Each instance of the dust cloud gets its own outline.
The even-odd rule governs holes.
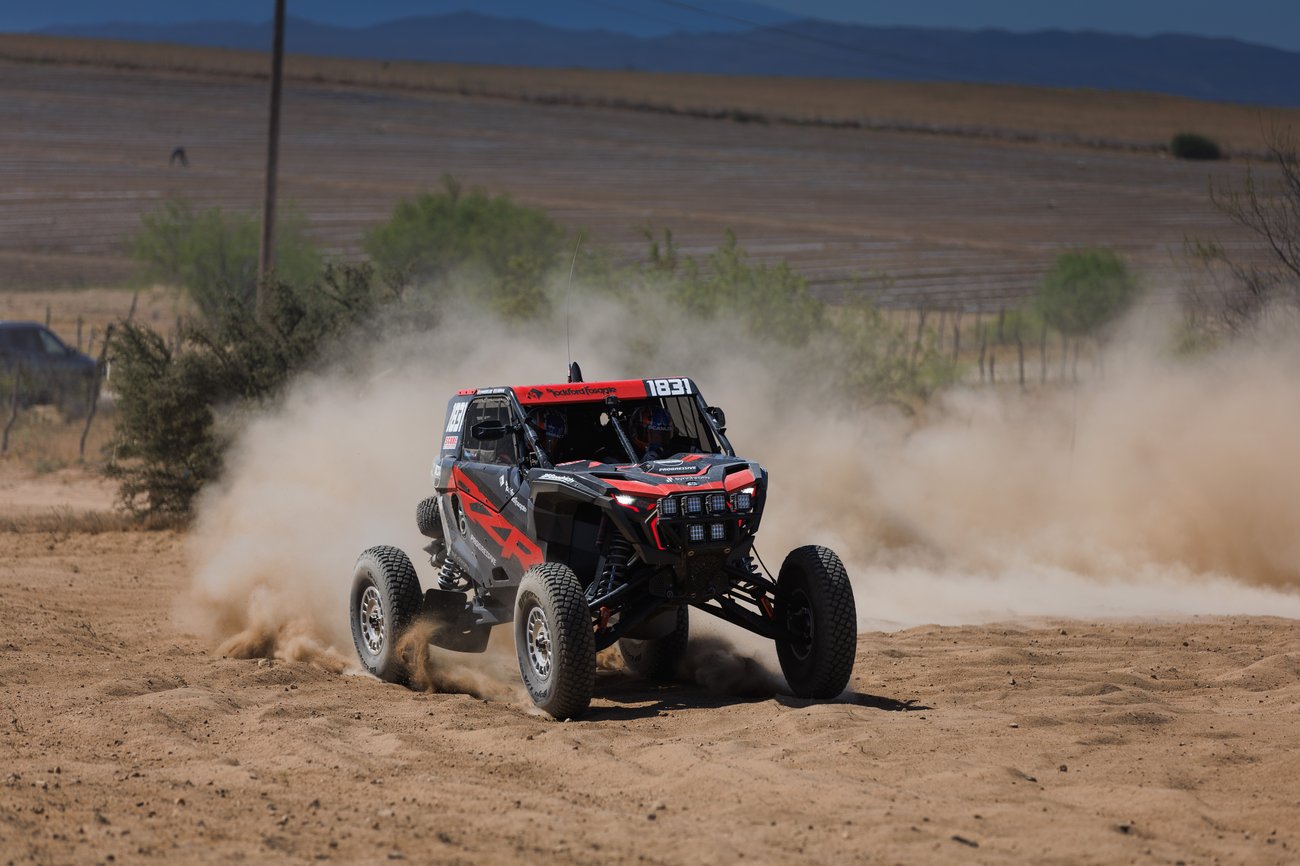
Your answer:
[[[862,627],[897,628],[924,623],[974,623],[1026,617],[1170,616],[1247,613],[1300,617],[1300,463],[1291,452],[1300,440],[1300,391],[1294,384],[1300,349],[1263,341],[1199,360],[1174,360],[1141,348],[1160,341],[1142,340],[1114,356],[1105,376],[1053,390],[957,389],[913,419],[889,409],[852,410],[830,385],[830,371],[720,325],[699,323],[663,309],[629,311],[613,303],[584,300],[572,321],[572,352],[590,379],[690,374],[712,402],[727,409],[733,445],[771,471],[770,497],[757,547],[774,574],[791,547],[818,542],[838,550],[854,581]],[[481,314],[458,312],[436,331],[341,350],[331,364],[296,381],[282,400],[249,420],[229,457],[225,478],[203,494],[189,548],[194,584],[179,613],[187,625],[212,637],[225,654],[306,660],[336,671],[354,663],[346,605],[356,555],[371,545],[393,544],[409,552],[426,587],[433,579],[414,520],[414,506],[432,490],[429,474],[448,395],[469,386],[563,381],[568,358],[563,325],[508,326]],[[767,688],[775,656],[725,629],[692,650],[698,682],[732,664],[743,687]],[[518,688],[511,647],[496,661],[463,669],[430,655],[421,687],[503,697]],[[737,650],[720,662],[719,640]]]

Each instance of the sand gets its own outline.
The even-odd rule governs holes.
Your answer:
[[[862,633],[850,689],[838,702],[810,703],[773,693],[764,676],[731,677],[747,698],[689,683],[650,688],[619,671],[601,671],[592,711],[582,721],[559,723],[537,715],[518,694],[510,649],[485,661],[501,686],[494,698],[424,693],[298,662],[229,659],[175,625],[171,609],[188,584],[183,538],[176,533],[27,533],[0,536],[0,609],[7,611],[0,639],[0,863],[310,861],[362,862],[707,863],[977,862],[982,863],[1289,863],[1299,857],[1300,761],[1293,744],[1300,715],[1300,628],[1293,619],[1200,617],[1179,621],[1052,621]],[[735,660],[697,651],[697,665],[734,672]]]

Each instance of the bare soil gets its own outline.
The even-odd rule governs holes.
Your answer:
[[[780,696],[757,670],[697,646],[693,683],[651,688],[616,670],[601,671],[593,710],[583,721],[558,723],[534,714],[512,685],[511,652],[488,659],[500,668],[493,699],[421,692],[295,662],[227,659],[174,623],[173,605],[188,583],[182,537],[174,533],[24,533],[0,535],[0,609],[7,611],[0,641],[0,863],[309,861],[364,862],[696,863],[961,862],[1000,863],[1293,863],[1297,859],[1300,762],[1293,744],[1300,704],[1300,629],[1294,621],[1264,618],[1201,618],[1183,622],[1071,621],[863,633],[849,693],[834,703],[812,703]]]
[[[1232,141],[1258,142],[1262,116],[1254,109],[1112,94],[916,85],[845,91],[846,83],[554,72],[500,69],[412,69],[369,76],[303,57],[285,92],[279,176],[284,204],[303,213],[316,240],[338,258],[356,259],[365,230],[385,220],[399,199],[440,187],[445,173],[544,210],[621,259],[639,259],[646,249],[645,228],[671,229],[684,254],[697,256],[719,245],[729,228],[761,262],[789,261],[828,299],[865,291],[885,306],[997,310],[1031,293],[1062,249],[1105,245],[1126,254],[1158,293],[1176,289],[1187,238],[1218,238],[1231,245],[1243,238],[1207,199],[1207,184],[1241,184],[1246,163],[1189,163],[1153,153],[898,130],[977,124],[1106,137],[1136,118],[1159,119],[1135,137],[1146,148],[1189,126]],[[258,212],[263,188],[266,93],[251,60],[224,53],[62,40],[45,54],[42,40],[0,38],[0,160],[14,181],[0,196],[0,288],[31,289],[117,286],[132,275],[127,243],[145,215],[171,196],[242,212]],[[639,98],[780,111],[804,104],[814,115],[871,114],[901,119],[876,130],[706,119],[619,107]],[[187,149],[188,167],[168,163],[176,146]],[[543,97],[552,91],[579,98],[551,105]]]

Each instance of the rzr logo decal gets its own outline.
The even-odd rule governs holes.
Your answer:
[[[468,519],[482,529],[491,540],[501,548],[501,559],[515,559],[524,571],[543,561],[543,555],[539,547],[504,517],[486,505],[487,499],[479,488],[457,467],[452,471],[457,488],[463,493],[462,506]],[[471,537],[471,543],[479,544]]]

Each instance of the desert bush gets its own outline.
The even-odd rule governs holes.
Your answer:
[[[565,230],[543,211],[516,204],[506,196],[492,196],[481,189],[466,190],[452,177],[444,176],[444,190],[401,200],[388,221],[367,233],[362,244],[381,278],[399,296],[411,287],[418,287],[436,298],[445,295],[454,286],[508,317],[525,318],[538,315],[546,304],[545,283],[567,247]]]
[[[788,346],[802,346],[824,326],[824,303],[810,295],[806,280],[783,262],[773,267],[752,262],[732,231],[727,230],[723,245],[702,260],[679,257],[668,233],[664,249],[652,242],[649,254],[649,266],[670,276],[660,284],[671,303],[705,319],[721,316],[738,319],[755,334]]]
[[[272,397],[293,373],[312,363],[325,343],[368,318],[375,308],[369,268],[328,268],[318,282],[305,288],[278,281],[265,286],[262,316],[258,316],[240,292],[212,296],[213,307],[208,318],[184,327],[177,347],[146,326],[126,322],[113,338],[114,380],[118,415],[110,473],[119,479],[119,498],[128,510],[143,517],[185,518],[202,486],[218,476],[229,434],[218,435],[218,413]]]
[[[1174,135],[1169,144],[1170,154],[1176,158],[1188,160],[1216,160],[1221,159],[1223,155],[1220,146],[1212,138],[1193,132],[1181,132]]]
[[[254,216],[228,213],[219,208],[196,209],[187,201],[179,199],[164,202],[158,209],[142,217],[142,226],[131,240],[131,254],[141,266],[143,278],[178,286],[188,293],[204,317],[220,315],[232,299],[251,308],[256,296],[261,221]],[[289,208],[276,222],[276,275],[279,280],[301,287],[320,278],[323,258],[305,234],[305,220]]]
[[[1141,289],[1139,282],[1122,258],[1110,250],[1096,248],[1075,250],[1061,254],[1045,278],[1035,300],[1035,310],[1052,328],[1068,337],[1104,337],[1107,329],[1136,301]]]

